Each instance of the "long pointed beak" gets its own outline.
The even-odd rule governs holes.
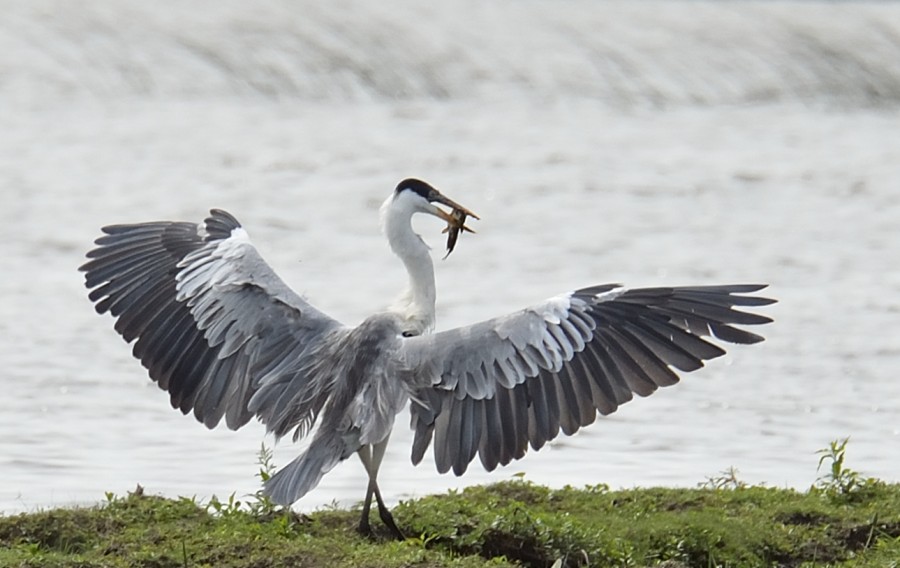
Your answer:
[[[481,218],[476,214],[467,208],[448,198],[436,190],[435,190],[429,197],[429,201],[433,203],[439,203],[451,207],[452,210],[460,211],[477,220]],[[453,222],[454,218],[452,212],[448,213],[439,208],[436,208],[436,215],[448,223]]]

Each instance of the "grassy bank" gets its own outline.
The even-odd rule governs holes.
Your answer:
[[[521,481],[512,481],[404,502],[393,509],[396,521],[409,537],[403,543],[383,538],[362,538],[355,531],[359,510],[326,509],[302,516],[276,507],[259,493],[241,502],[234,499],[201,503],[189,498],[171,499],[147,495],[140,489],[122,498],[108,494],[106,503],[90,508],[57,509],[0,518],[0,567],[84,568],[107,567],[173,568],[199,567],[244,568],[343,566],[389,567],[572,566],[663,566],[667,568],[730,566],[815,566],[900,567],[900,484],[888,484],[862,476],[844,466],[845,440],[821,452],[825,472],[808,492],[745,485],[730,471],[693,489],[637,489],[613,491],[604,486],[552,489]],[[271,470],[270,455],[263,452],[261,478]],[[373,527],[382,526],[373,514]]]
[[[900,559],[900,485],[873,482],[849,494],[822,491],[800,492],[762,487],[608,490],[604,487],[553,490],[517,480],[404,502],[394,509],[396,520],[410,537],[404,542],[362,538],[356,534],[357,510],[323,510],[307,515],[221,503],[201,505],[190,499],[168,499],[135,493],[92,508],[59,509],[0,518],[0,566],[55,567],[164,567],[397,566],[550,566],[558,561],[561,566],[820,566],[897,566]]]

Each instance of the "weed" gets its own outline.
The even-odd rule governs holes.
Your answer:
[[[817,468],[817,473],[821,472],[823,465],[829,464],[826,474],[818,476],[810,491],[828,496],[841,498],[862,497],[880,481],[864,476],[858,472],[846,466],[845,461],[846,452],[849,441],[849,437],[842,440],[834,440],[830,442],[828,447],[819,450],[815,453],[820,456]]]
[[[272,449],[267,447],[263,441],[257,456],[257,462],[259,469],[256,475],[260,480],[261,484],[260,488],[253,494],[252,499],[248,504],[248,508],[251,513],[257,516],[273,516],[281,510],[281,507],[273,502],[269,496],[265,494],[262,485],[266,483],[274,474],[277,468],[274,462],[274,454]]]
[[[212,496],[206,506],[206,511],[222,517],[231,517],[242,513],[242,509],[243,503],[235,498],[236,493],[232,493],[226,502],[222,502],[216,495]]]
[[[698,488],[716,490],[734,490],[746,488],[747,484],[738,478],[739,471],[732,466],[721,472],[719,476],[714,476],[708,477],[706,481],[698,484]]]
[[[273,457],[273,451],[262,442],[256,459],[260,469],[255,475],[261,480],[261,487],[251,495],[246,495],[246,500],[239,500],[233,492],[226,501],[222,502],[217,496],[213,495],[206,506],[206,510],[220,516],[228,517],[244,513],[248,513],[257,518],[272,519],[282,512],[289,511],[273,502],[269,496],[265,494],[262,484],[269,480],[277,469]]]

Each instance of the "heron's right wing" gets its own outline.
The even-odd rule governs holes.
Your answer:
[[[136,340],[132,351],[159,386],[170,394],[171,405],[186,414],[192,410],[196,418],[211,429],[224,417],[229,428],[242,427],[255,413],[278,437],[299,426],[299,435],[308,430],[331,391],[326,378],[315,372],[317,360],[330,335],[344,333],[344,326],[316,309],[287,286],[261,258],[237,220],[225,211],[213,210],[203,224],[167,221],[105,227],[82,269],[98,314],[108,312],[116,318],[115,329],[128,342]]]
[[[412,460],[418,464],[433,439],[437,469],[462,474],[477,453],[487,471],[523,457],[529,445],[537,450],[561,431],[569,435],[595,420],[597,414],[609,414],[636,395],[647,396],[661,386],[671,385],[680,380],[676,371],[689,372],[703,367],[703,362],[726,353],[711,338],[733,343],[756,343],[764,338],[733,326],[769,323],[769,317],[732,309],[736,306],[764,306],[774,300],[749,294],[764,287],[759,285],[736,285],[629,289],[616,285],[602,285],[561,295],[516,313],[470,326],[406,339],[400,354],[398,373],[412,390],[412,424],[415,431]]]

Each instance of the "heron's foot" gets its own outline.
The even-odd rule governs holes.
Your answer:
[[[370,539],[374,539],[375,535],[373,531],[369,521],[368,514],[361,516],[357,529],[357,532],[362,536]]]
[[[397,526],[390,511],[385,508],[380,508],[379,513],[381,520],[391,532],[393,537],[397,540],[401,541],[405,540],[405,536]]]
[[[397,540],[405,540],[404,534],[397,526],[390,511],[384,509],[378,512],[381,520],[390,532],[392,537]],[[373,540],[378,538],[370,523],[368,515],[364,515],[360,519],[357,530],[360,535]]]

